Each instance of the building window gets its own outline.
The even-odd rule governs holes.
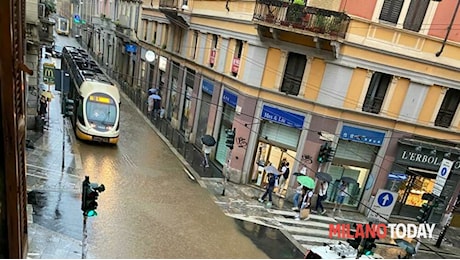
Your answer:
[[[216,59],[217,50],[218,40],[218,36],[214,34],[212,36],[211,50],[209,63],[211,68],[212,67],[213,67],[215,63]]]
[[[283,80],[280,91],[289,94],[294,95],[298,95],[300,88],[305,68],[307,59],[305,55],[294,53],[289,53]]]
[[[231,70],[233,75],[234,76],[236,77],[238,73],[243,49],[243,42],[240,40],[236,40],[236,44],[233,58]]]
[[[396,24],[400,15],[400,14],[404,0],[385,0],[381,11],[379,19],[385,21],[395,24]]]
[[[192,48],[193,53],[192,56],[193,61],[196,57],[197,50],[198,38],[198,31],[194,31],[193,37]]]
[[[454,89],[449,89],[446,93],[446,94],[442,103],[435,121],[435,126],[446,127],[446,128],[450,127],[451,124],[454,116],[459,104],[460,100],[460,90]]]
[[[385,95],[392,78],[392,75],[387,74],[378,72],[374,72],[365,98],[362,110],[368,112],[378,114],[381,109]]]
[[[144,36],[143,34],[144,38],[143,36],[144,41],[147,41],[148,31],[148,21],[146,20],[145,19],[143,23],[144,29],[144,34],[143,32]]]
[[[418,0],[414,1],[411,1],[403,26],[403,28],[417,32],[421,29],[421,26],[423,22],[429,3],[432,0]]]

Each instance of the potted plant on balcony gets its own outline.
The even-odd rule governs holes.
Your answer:
[[[269,23],[274,23],[275,17],[272,12],[268,12],[270,13],[267,13],[265,17],[265,21]]]
[[[326,17],[325,17],[322,15],[316,15],[313,26],[312,31],[320,33],[324,33],[325,31],[326,21]]]

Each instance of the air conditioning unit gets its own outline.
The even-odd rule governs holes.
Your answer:
[[[46,9],[44,4],[40,3],[38,5],[38,17],[40,18],[44,18],[45,16],[45,9]]]

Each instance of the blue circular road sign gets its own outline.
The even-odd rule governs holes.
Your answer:
[[[380,194],[377,199],[378,203],[381,207],[386,207],[391,205],[394,199],[393,194],[386,192],[384,192]]]
[[[447,173],[447,169],[448,168],[444,167],[442,168],[440,174],[441,172],[441,176],[445,176]]]

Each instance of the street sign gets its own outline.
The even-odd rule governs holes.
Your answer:
[[[433,188],[433,194],[439,197],[440,196],[445,184],[450,172],[454,162],[444,158],[442,161],[437,175],[435,184]]]
[[[54,84],[54,79],[55,79],[54,75],[54,71],[55,67],[54,64],[45,63],[44,65],[43,63],[43,79],[45,83],[50,84]]]
[[[398,195],[398,193],[382,189],[379,189],[372,204],[371,209],[369,212],[368,218],[371,219],[375,220],[379,222],[387,222],[386,218],[387,219],[389,218],[394,207],[395,206]]]
[[[74,17],[74,22],[77,24],[81,22],[81,19],[79,15],[77,14],[75,14]]]

